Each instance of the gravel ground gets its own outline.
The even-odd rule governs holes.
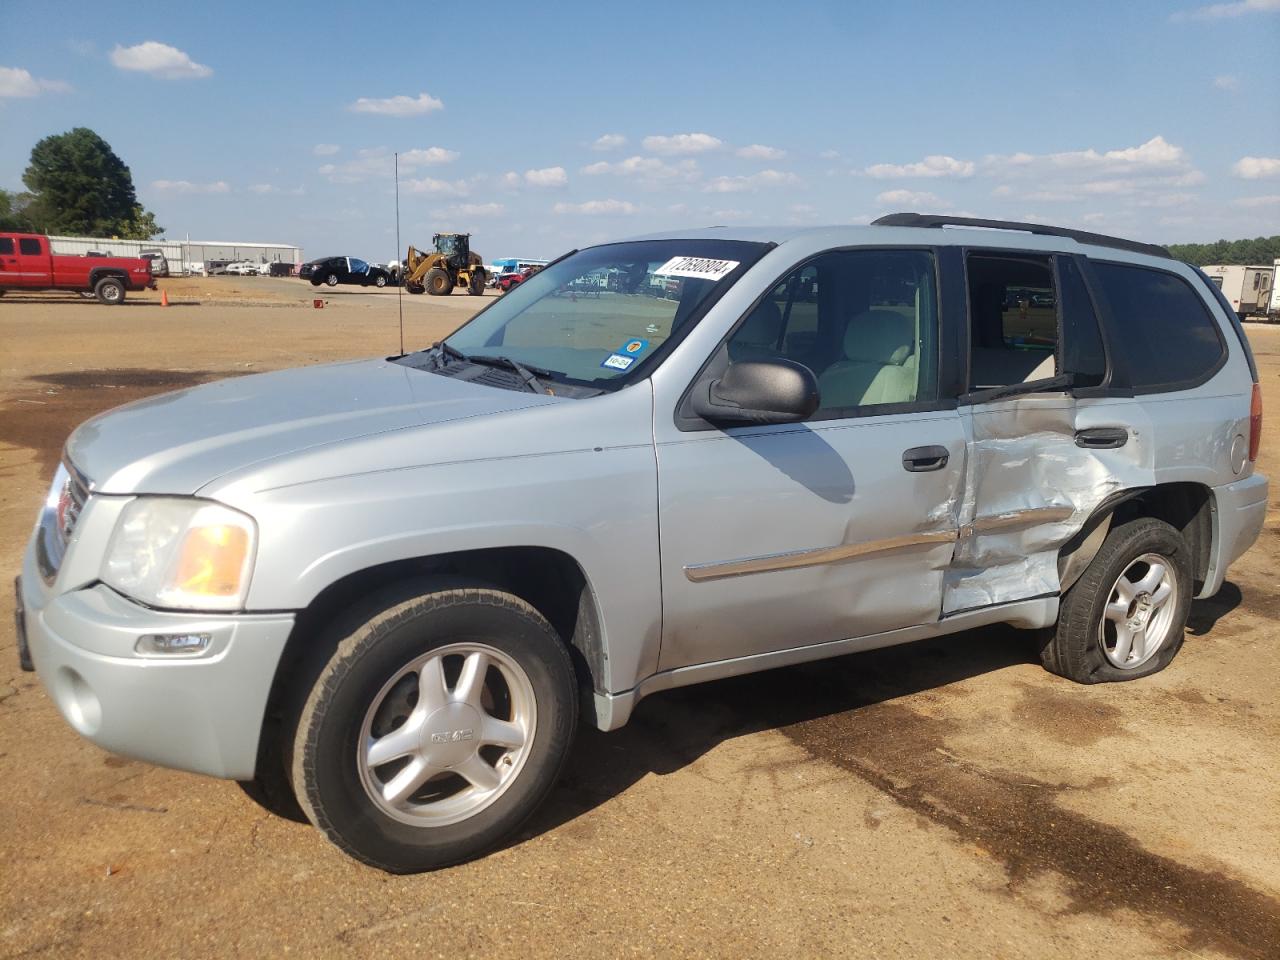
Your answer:
[[[584,729],[562,785],[517,840],[484,860],[428,875],[395,879],[348,861],[309,827],[267,814],[233,785],[107,756],[65,725],[33,675],[17,671],[7,589],[0,601],[0,956],[419,955],[623,956],[1280,957],[1280,751],[1278,487],[1265,531],[1216,599],[1195,604],[1186,647],[1169,670],[1139,683],[1080,688],[1040,669],[1025,636],[1004,627],[661,694],[643,702],[629,727],[608,735]],[[10,579],[66,433],[89,415],[140,396],[228,375],[397,351],[399,323],[395,291],[324,290],[325,310],[312,309],[313,288],[292,280],[217,278],[166,282],[172,306],[162,311],[152,293],[113,309],[54,295],[6,296],[0,307],[0,570]],[[424,345],[456,326],[480,305],[461,293],[450,298],[404,297],[406,344]],[[1280,410],[1280,328],[1251,327],[1269,410]],[[1280,461],[1280,428],[1272,423],[1263,443],[1262,469]]]

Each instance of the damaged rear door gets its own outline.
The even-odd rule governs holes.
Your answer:
[[[952,564],[945,577],[942,615],[1035,597],[1059,595],[1062,585],[1059,556],[1106,499],[1121,490],[1149,486],[1154,482],[1153,451],[1141,407],[1110,390],[1110,365],[1092,301],[1076,257],[1005,251],[967,251],[970,349],[969,391],[960,408],[968,445],[963,494],[957,514],[958,538]]]

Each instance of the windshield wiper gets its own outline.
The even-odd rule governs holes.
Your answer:
[[[440,341],[428,348],[428,352],[435,352],[435,360],[438,367],[443,365],[442,360],[443,357],[449,357],[454,359],[466,361],[470,359],[467,355],[450,345],[444,341]]]
[[[539,380],[539,376],[550,378],[557,376],[555,372],[541,367],[524,364],[506,356],[474,355],[465,355],[464,359],[476,364],[505,368],[513,371],[521,377],[525,386],[536,392],[553,395],[553,391]],[[446,348],[455,352],[453,347]]]

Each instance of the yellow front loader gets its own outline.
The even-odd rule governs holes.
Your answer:
[[[451,294],[455,287],[463,287],[472,295],[483,295],[486,279],[482,257],[469,249],[469,234],[437,234],[433,236],[434,252],[421,252],[410,246],[407,253],[405,287],[412,294],[426,293],[439,296]]]

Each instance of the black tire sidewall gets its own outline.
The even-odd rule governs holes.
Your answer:
[[[1057,630],[1051,643],[1057,644],[1057,664],[1049,667],[1063,675],[1085,683],[1126,681],[1151,675],[1167,667],[1182,646],[1194,588],[1189,551],[1183,538],[1175,528],[1160,520],[1148,517],[1130,521],[1114,528],[1085,572],[1064,597]],[[1117,668],[1108,661],[1098,642],[1097,628],[1115,582],[1133,561],[1145,553],[1158,554],[1169,561],[1177,579],[1178,589],[1173,633],[1150,660],[1138,668],[1130,670]]]
[[[348,853],[369,864],[398,874],[436,868],[474,857],[500,842],[530,816],[556,781],[573,737],[577,706],[572,664],[563,645],[541,618],[505,604],[465,591],[469,599],[452,601],[429,597],[410,602],[407,610],[384,629],[359,629],[352,637],[360,637],[346,656],[341,647],[310,697],[297,733],[295,783],[310,818]],[[538,711],[533,745],[517,778],[496,801],[469,819],[447,826],[424,828],[401,823],[377,808],[360,783],[356,756],[360,727],[369,704],[388,679],[411,660],[430,649],[468,640],[483,642],[507,654],[526,671],[534,691]]]
[[[123,283],[116,278],[104,278],[95,285],[95,295],[100,302],[106,305],[117,305],[123,302],[125,294]],[[109,298],[105,291],[109,288],[115,288],[118,292],[114,299]]]

